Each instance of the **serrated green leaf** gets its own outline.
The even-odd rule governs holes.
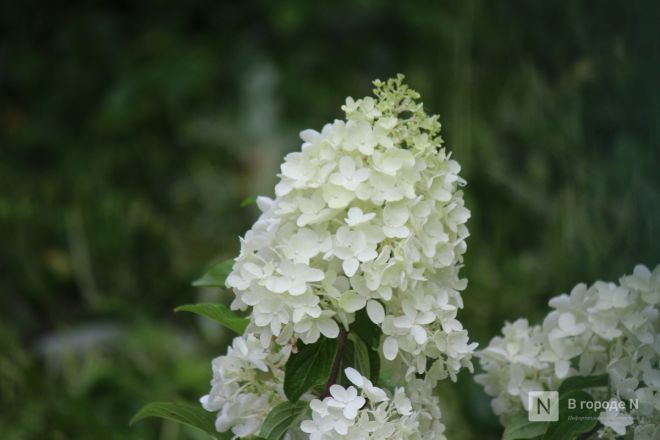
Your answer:
[[[129,423],[131,425],[146,418],[153,417],[162,418],[190,426],[204,432],[215,439],[223,438],[227,437],[218,433],[215,429],[215,414],[206,411],[199,406],[185,403],[154,402],[145,406],[133,417]]]
[[[540,436],[544,434],[548,427],[548,422],[530,422],[526,413],[524,414],[518,414],[512,417],[507,424],[502,436],[502,440],[513,440],[532,439]]]
[[[286,402],[280,404],[274,407],[268,415],[263,424],[260,431],[259,436],[267,440],[279,440],[283,437],[294,422],[308,407],[308,402],[301,401],[296,403]]]
[[[256,199],[258,199],[254,196],[249,196],[247,197],[241,201],[240,206],[242,208],[255,204],[256,204]]]
[[[315,386],[326,382],[329,377],[337,348],[337,339],[329,339],[322,336],[316,343],[308,345],[300,344],[298,353],[292,354],[286,364],[285,368],[284,391],[289,401],[296,402],[306,391]]]
[[[237,315],[224,305],[220,304],[201,303],[199,304],[195,304],[183,305],[175,308],[175,312],[183,311],[195,313],[213,320],[230,329],[239,334],[243,334],[250,321]]]
[[[598,422],[598,413],[586,408],[582,409],[580,402],[593,401],[592,396],[581,390],[574,390],[560,397],[559,402],[559,421],[549,423],[548,428],[543,438],[545,440],[570,440],[575,438],[581,434],[589,432],[597,426]],[[569,409],[568,405],[570,399],[575,399],[575,408]]]
[[[559,388],[559,392],[560,396],[573,390],[607,386],[609,383],[609,374],[600,374],[602,375],[580,376],[573,376],[563,381]]]
[[[215,264],[200,278],[194,281],[192,285],[196,287],[220,287],[224,288],[226,279],[232,269],[234,261],[232,260],[224,260],[226,261],[219,262]]]

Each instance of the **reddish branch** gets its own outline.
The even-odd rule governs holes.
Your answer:
[[[346,331],[340,326],[340,332],[338,336],[338,342],[337,349],[331,372],[328,380],[325,386],[324,392],[321,398],[324,398],[330,395],[330,387],[337,382],[346,341],[347,335]]]

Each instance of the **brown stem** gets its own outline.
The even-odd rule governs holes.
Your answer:
[[[330,395],[330,387],[337,382],[337,380],[339,373],[347,335],[346,331],[340,326],[340,332],[338,336],[338,344],[336,353],[331,372],[327,382],[323,393],[322,398],[324,398]]]

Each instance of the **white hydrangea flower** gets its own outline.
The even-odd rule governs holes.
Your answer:
[[[352,368],[347,368],[344,373],[359,390],[352,386],[345,388],[339,385],[333,385],[330,389],[330,395],[322,400],[315,399],[310,402],[311,418],[300,423],[300,430],[308,435],[310,440],[378,439],[421,440],[445,440],[443,433],[445,428],[440,419],[441,414],[436,399],[431,393],[432,388],[422,380],[416,379],[408,383],[407,387],[395,389],[393,398],[389,398],[384,390],[374,386],[371,381]],[[406,396],[409,391],[411,397]]]
[[[375,387],[371,381],[362,375],[355,369],[350,367],[345,369],[345,373],[348,379],[357,387],[362,389],[363,392],[371,402],[377,403],[388,400],[386,393],[382,389]]]
[[[272,407],[286,400],[282,390],[284,372],[283,368],[290,354],[290,348],[286,347],[276,353],[264,348],[254,334],[235,338],[226,355],[214,359],[212,365],[213,375],[211,392],[199,400],[206,411],[218,412],[215,428],[220,432],[230,431],[239,438],[256,434]]]
[[[600,421],[606,428],[601,434],[613,433],[623,436],[631,424],[635,422],[634,439],[653,438],[659,431],[657,422],[660,418],[660,264],[652,271],[642,265],[635,267],[632,275],[623,276],[618,284],[598,281],[590,287],[580,283],[568,294],[563,294],[551,299],[548,304],[553,309],[545,318],[542,326],[529,326],[525,319],[505,324],[502,335],[492,339],[488,347],[477,353],[484,372],[475,378],[493,398],[492,409],[504,419],[521,410],[527,405],[527,392],[534,390],[556,390],[565,378],[577,375],[585,376],[608,373],[612,395],[594,389],[594,397],[600,400],[638,399],[639,407],[624,413],[609,411],[600,414]]]
[[[462,304],[460,292],[467,284],[459,276],[468,233],[466,223],[471,214],[464,206],[460,166],[443,147],[437,116],[426,115],[416,93],[403,84],[402,76],[384,83],[376,80],[375,96],[356,100],[348,97],[343,108],[346,119],[326,124],[321,131],[305,130],[300,135],[303,142],[301,149],[284,157],[274,199],[259,197],[257,202],[262,214],[241,241],[241,251],[226,282],[236,295],[232,309],[253,309],[249,330],[267,345],[274,339],[280,345],[289,344],[292,338],[310,344],[321,336],[337,337],[340,325],[347,329],[355,318],[355,313],[366,308],[369,318],[383,329],[385,336],[384,356],[388,359],[397,358],[406,365],[408,377],[425,372],[427,359],[433,361],[436,379],[450,376],[453,380],[461,367],[472,368],[471,357],[476,346],[468,342],[467,333],[455,317]]]
[[[626,427],[633,424],[633,417],[620,410],[618,406],[620,401],[615,398],[611,398],[607,410],[600,413],[598,419],[602,425],[613,430],[617,435],[625,435],[626,431]]]

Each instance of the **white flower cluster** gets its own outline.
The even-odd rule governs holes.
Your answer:
[[[590,287],[579,283],[569,295],[563,294],[551,299],[549,304],[553,309],[546,317],[542,326],[529,326],[527,321],[522,319],[504,326],[502,337],[495,337],[487,348],[477,354],[485,373],[476,376],[476,380],[485,387],[486,392],[496,398],[491,402],[495,413],[505,418],[527,406],[527,393],[534,390],[556,389],[566,377],[608,373],[612,395],[593,396],[614,402],[638,399],[639,408],[625,412],[613,404],[598,417],[605,428],[600,432],[601,437],[612,437],[625,434],[634,421],[634,439],[660,439],[660,338],[660,265],[651,271],[642,265],[635,267],[632,275],[622,277],[619,284],[599,282]]]
[[[215,428],[220,432],[226,432],[230,430],[239,438],[257,434],[265,418],[274,406],[287,400],[281,387],[284,377],[284,366],[290,354],[290,347],[283,347],[278,353],[264,348],[256,337],[250,335],[235,338],[226,355],[214,359],[212,363],[213,375],[211,392],[200,399],[203,407],[208,411],[218,412]]]
[[[432,404],[437,400],[430,397],[430,389],[427,385],[420,387],[417,381],[410,382],[417,400],[408,399],[404,388],[396,388],[391,399],[382,389],[373,386],[371,381],[352,368],[347,368],[345,372],[347,377],[355,386],[343,387],[339,385],[331,385],[330,395],[322,400],[311,400],[312,418],[301,423],[300,429],[309,435],[309,440],[337,440],[344,439],[367,440],[372,439],[413,440],[444,440],[444,426],[440,421],[440,412],[438,406]]]
[[[287,155],[281,167],[280,180],[275,189],[276,199],[261,197],[257,201],[262,214],[241,241],[241,251],[227,280],[237,296],[231,308],[242,310],[252,307],[250,331],[257,335],[266,347],[274,338],[279,345],[288,345],[293,338],[312,344],[321,336],[337,338],[340,325],[348,329],[358,311],[366,308],[369,317],[385,334],[383,350],[385,359],[392,360],[399,354],[408,369],[408,376],[427,371],[427,357],[434,360],[431,376],[436,380],[449,376],[454,379],[462,366],[472,368],[471,357],[476,345],[468,342],[468,334],[456,318],[457,310],[463,306],[460,292],[467,284],[458,274],[466,247],[468,211],[464,206],[459,164],[443,149],[438,116],[427,116],[417,99],[419,95],[405,86],[401,77],[385,82],[375,81],[375,96],[357,100],[348,97],[343,108],[347,118],[326,125],[321,131],[308,130],[301,132],[302,150]]]

